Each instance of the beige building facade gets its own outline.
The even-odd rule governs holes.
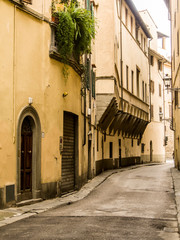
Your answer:
[[[82,85],[82,70],[78,62],[72,61],[67,65],[62,63],[55,44],[53,32],[54,24],[51,19],[51,1],[37,0],[33,0],[31,4],[25,3],[30,1],[14,1],[2,0],[0,3],[0,24],[1,38],[0,50],[1,54],[0,65],[0,74],[1,84],[0,91],[1,101],[0,106],[1,110],[0,121],[2,127],[0,137],[0,206],[2,207],[12,203],[30,199],[47,198],[54,197],[79,188],[86,182],[88,178],[92,178],[94,174],[95,151],[94,134],[95,122],[94,105],[94,98],[91,93],[91,87],[88,89]],[[91,71],[91,78],[94,73],[91,65],[89,65],[89,74]],[[89,117],[89,109],[91,109],[91,117]],[[69,74],[64,74],[65,69]]]
[[[142,162],[141,157],[141,141],[143,133],[149,122],[149,88],[148,41],[151,36],[147,28],[134,5],[132,1],[110,1],[101,0],[98,5],[97,12],[98,25],[99,25],[95,43],[96,49],[96,89],[97,133],[97,144],[96,167],[96,172],[98,173],[105,169],[130,165]]]
[[[169,10],[169,18],[171,21],[171,36],[172,40],[171,45],[172,67],[172,75],[171,90],[173,94],[172,101],[173,105],[172,120],[172,125],[171,127],[174,131],[174,151],[175,167],[179,169],[180,169],[180,157],[179,138],[180,134],[179,121],[180,114],[179,107],[179,102],[180,80],[179,82],[180,77],[179,68],[180,64],[179,47],[180,42],[179,41],[180,18],[180,10],[179,1],[164,0]]]
[[[146,24],[150,30],[152,37],[150,41],[149,48],[149,75],[150,83],[149,81],[150,91],[150,122],[146,129],[142,140],[142,144],[144,144],[144,153],[142,153],[142,157],[144,160],[144,162],[165,162],[165,147],[166,143],[165,140],[167,137],[165,134],[166,129],[165,124],[165,120],[164,116],[165,112],[165,98],[164,79],[163,81],[164,75],[164,63],[166,62],[165,57],[159,54],[158,47],[158,42],[159,38],[162,38],[159,33],[156,25],[148,11],[149,10],[145,10],[140,12],[140,14]]]

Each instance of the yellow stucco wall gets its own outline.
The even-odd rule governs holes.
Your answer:
[[[33,100],[32,105],[39,115],[41,126],[41,130],[45,136],[41,140],[41,183],[54,182],[59,181],[61,177],[61,160],[62,156],[59,152],[59,137],[63,135],[63,111],[68,111],[78,115],[79,127],[78,135],[79,139],[78,143],[79,155],[79,176],[81,176],[82,172],[87,173],[87,154],[83,155],[83,166],[81,165],[82,159],[82,144],[83,133],[82,129],[83,123],[83,116],[81,113],[81,80],[79,75],[70,67],[68,67],[68,79],[65,79],[63,72],[64,64],[49,57],[49,50],[51,39],[51,29],[49,23],[38,19],[17,8],[11,3],[7,1],[0,1],[0,28],[3,36],[0,40],[0,50],[1,54],[0,63],[0,76],[1,80],[0,91],[1,100],[0,105],[1,110],[0,119],[1,128],[0,141],[0,187],[10,184],[16,184],[17,166],[16,152],[17,136],[17,129],[19,117],[22,110],[28,106],[28,99],[30,96]],[[65,92],[69,93],[64,99],[62,95]],[[86,153],[87,149],[86,145],[83,150]]]

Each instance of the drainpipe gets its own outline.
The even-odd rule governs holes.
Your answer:
[[[164,112],[163,116],[164,114],[164,119],[166,119],[165,113],[166,115],[165,108],[165,92],[164,83],[164,79],[162,79],[163,81],[163,114]],[[164,147],[165,145],[165,141],[166,133],[165,120],[164,121]],[[164,62],[163,64],[163,78],[164,76]]]
[[[123,66],[122,62],[123,64],[122,59],[123,55],[122,54],[122,0],[119,0],[119,13],[117,13],[120,23],[120,71],[121,87],[121,108],[123,112]],[[117,9],[118,11],[118,0],[116,1]]]
[[[121,104],[122,112],[123,110],[123,61],[122,46],[122,0],[120,0],[120,52],[121,50],[120,62],[121,66],[120,64],[121,68],[120,66],[121,74],[121,100],[122,98]]]
[[[13,40],[13,145],[15,142],[15,136],[16,130],[15,115],[15,106],[16,108],[15,99],[15,84],[16,80],[15,82],[16,76],[16,5],[14,5],[14,24],[13,29],[14,27]]]

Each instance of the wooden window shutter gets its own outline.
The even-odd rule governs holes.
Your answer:
[[[154,81],[151,80],[150,83],[150,89],[151,93],[154,93]]]
[[[32,4],[32,0],[21,0],[22,3]]]
[[[161,85],[159,83],[159,95],[161,98]]]

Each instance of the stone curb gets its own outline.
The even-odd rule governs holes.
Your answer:
[[[146,164],[136,165],[119,169],[110,170],[106,171],[95,177],[83,186],[80,190],[63,196],[59,198],[52,199],[46,200],[40,202],[25,206],[8,208],[3,210],[0,210],[0,217],[9,213],[13,216],[9,217],[8,217],[0,221],[0,227],[10,224],[23,219],[28,218],[35,215],[58,207],[67,205],[78,201],[81,200],[86,197],[96,188],[101,184],[107,179],[114,174],[125,171],[145,166],[148,166],[157,165],[157,163],[153,163],[149,164]],[[158,163],[158,165],[160,164],[162,163]]]

